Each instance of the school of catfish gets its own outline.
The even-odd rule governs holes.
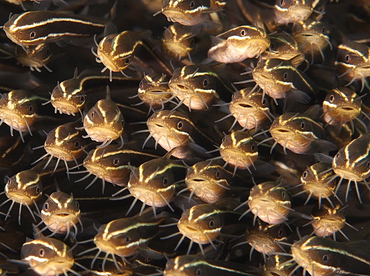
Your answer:
[[[163,275],[167,276],[242,275],[286,276],[299,275],[331,276],[344,275],[370,275],[370,82],[370,4],[365,0],[116,0],[1,0],[0,5],[0,179],[0,275]]]

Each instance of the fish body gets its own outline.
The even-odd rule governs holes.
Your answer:
[[[226,171],[223,167],[216,162],[214,162],[211,164],[207,161],[201,161],[188,168],[187,173],[185,178],[185,182],[187,186],[191,193],[202,199],[205,203],[214,203],[218,201],[227,195],[232,181],[232,177],[230,172]]]
[[[139,82],[138,94],[137,94],[141,101],[149,106],[150,110],[160,109],[164,109],[164,104],[170,101],[173,97],[170,89],[168,85],[169,78],[164,74],[160,74],[153,72],[153,73],[145,75],[143,79]]]
[[[62,234],[66,233],[68,237],[68,235],[72,226],[75,230],[75,234],[77,234],[77,230],[76,225],[80,220],[81,214],[78,201],[75,200],[72,195],[59,191],[52,193],[44,203],[40,214],[42,221],[51,232],[56,233]]]
[[[38,44],[40,45],[32,46],[28,46],[25,51],[21,46],[17,46],[15,49],[15,57],[19,63],[23,64],[22,65],[30,67],[31,72],[37,70],[35,71],[41,72],[40,68],[44,67],[45,68],[50,72],[52,71],[47,67],[47,63],[51,60],[52,56],[52,52],[49,44]]]
[[[261,55],[262,59],[267,59],[276,58],[286,60],[290,60],[294,67],[298,67],[305,60],[305,56],[302,52],[298,43],[293,37],[293,36],[288,33],[284,32],[276,32],[269,34],[270,44],[269,48]]]
[[[97,62],[103,63],[105,67],[102,71],[103,72],[108,69],[111,72],[121,72],[129,67],[134,56],[135,51],[138,46],[143,44],[142,39],[143,37],[148,36],[148,32],[137,33],[130,31],[124,31],[118,34],[111,34],[104,37],[99,43],[97,47],[96,57]]]
[[[219,96],[220,90],[224,89],[222,82],[218,75],[209,68],[207,66],[194,64],[178,68],[174,71],[168,85],[169,85],[173,96],[175,96],[185,105],[191,110],[193,109],[198,110],[202,110],[210,108],[210,106]]]
[[[44,143],[44,148],[47,153],[45,156],[50,155],[49,162],[54,157],[58,159],[66,162],[73,161],[77,162],[76,160],[84,156],[85,154],[83,148],[86,143],[84,138],[83,140],[82,133],[76,127],[80,125],[80,122],[72,122],[70,123],[62,124],[48,133],[46,139]],[[47,163],[45,167],[49,164]]]
[[[324,62],[325,58],[323,51],[328,47],[332,48],[331,42],[330,42],[327,30],[322,22],[317,20],[312,19],[308,19],[302,22],[297,22],[294,26],[292,30],[292,35],[297,42],[299,43],[301,51],[305,54],[306,57],[311,57],[311,63],[315,62],[314,61],[315,57],[320,56]]]
[[[345,275],[368,275],[368,271],[370,263],[369,255],[369,242],[365,240],[344,242],[339,242],[326,238],[315,236],[306,236],[294,243],[291,248],[292,254],[295,261],[312,275],[324,276]]]
[[[335,64],[338,72],[343,79],[349,82],[345,85],[347,86],[357,80],[360,80],[362,84],[361,91],[364,89],[365,83],[365,79],[370,76],[369,64],[370,62],[370,51],[367,45],[351,41],[347,41],[342,44],[338,45],[337,58]]]
[[[245,88],[237,91],[233,94],[232,99],[229,106],[229,110],[232,115],[239,124],[239,125],[248,130],[253,129],[257,129],[261,127],[265,122],[272,119],[272,115],[269,108],[269,104],[266,98],[263,97],[263,93],[259,92],[251,92],[251,88]]]
[[[199,130],[186,114],[178,111],[160,110],[149,117],[146,123],[150,134],[147,139],[154,137],[156,145],[158,144],[167,151],[171,151],[175,148],[177,149],[172,152],[172,156],[179,158],[190,158],[194,157],[194,154],[198,154],[206,156],[206,150],[195,142],[193,138]]]
[[[302,174],[300,179],[301,181],[303,190],[308,194],[308,201],[311,196],[319,200],[319,207],[321,204],[321,199],[326,198],[331,203],[330,196],[334,195],[334,190],[336,186],[337,181],[331,178],[335,175],[331,169],[331,164],[320,162],[312,165],[307,168]]]
[[[158,216],[154,217],[148,215],[148,210],[141,216],[129,217],[113,220],[99,228],[98,234],[94,238],[94,242],[100,250],[109,254],[117,255],[124,258],[125,257],[131,256],[136,253],[139,248],[145,247],[150,240],[154,238],[159,230],[159,224],[163,221],[163,217]],[[153,210],[149,210],[150,214]]]
[[[270,256],[282,251],[282,245],[278,243],[287,240],[285,228],[283,224],[277,225],[269,225],[262,222],[258,219],[258,224],[254,226],[249,226],[246,231],[245,239],[251,247],[251,250],[255,250],[266,256],[266,255]],[[242,242],[243,245],[246,242]]]
[[[208,57],[219,62],[226,63],[231,63],[240,62],[248,58],[253,58],[257,57],[265,51],[269,47],[270,41],[265,30],[257,27],[247,25],[243,25],[231,29],[214,37],[213,38],[213,43],[212,47],[208,50]]]
[[[266,60],[260,60],[256,67],[253,69],[252,74],[254,80],[262,89],[264,93],[275,99],[281,99],[291,97],[297,101],[302,103],[306,103],[310,102],[311,98],[314,97],[315,86],[307,76],[293,65],[292,61],[273,58]],[[299,56],[295,57],[299,59]]]
[[[313,0],[277,0],[274,6],[274,10],[275,16],[274,21],[279,24],[285,24],[298,22],[306,20],[313,12]]]
[[[358,184],[359,182],[363,182],[368,186],[366,180],[370,175],[370,145],[369,141],[370,137],[370,133],[369,132],[355,139],[354,139],[349,143],[338,151],[334,157],[332,161],[332,167],[335,174],[341,179],[337,186],[336,191],[339,189],[342,179],[346,179],[350,182],[347,185],[346,200],[348,199],[349,185],[354,181],[357,194],[361,203],[361,199]]]
[[[318,112],[320,107],[316,105],[309,110],[302,114],[290,112],[285,113],[274,120],[269,129],[271,135],[275,141],[275,144],[278,143],[284,148],[284,152],[288,149],[297,154],[309,154],[314,152],[335,150],[337,148],[335,144],[325,140],[325,131],[321,124],[316,121],[314,115]]]
[[[289,195],[287,191],[284,187],[280,186],[275,182],[263,182],[251,188],[250,194],[247,202],[250,209],[241,216],[243,216],[248,212],[252,212],[254,216],[269,224],[278,224],[282,223],[287,220],[287,217],[291,209],[291,203]]]
[[[142,164],[137,168],[133,169],[127,187],[129,191],[135,198],[140,200],[144,204],[155,207],[163,207],[169,204],[172,200],[174,196],[176,187],[175,185],[176,179],[180,179],[181,172],[177,169],[182,168],[184,169],[184,165],[178,163],[165,156],[165,157],[153,159]]]
[[[190,56],[190,52],[193,50],[195,38],[196,34],[192,32],[187,28],[179,24],[175,23],[166,28],[162,35],[161,44],[162,49],[166,54],[179,60]]]
[[[213,261],[204,257],[200,254],[195,255],[183,255],[167,261],[166,267],[163,273],[164,276],[187,276],[208,275],[231,276],[253,276],[253,274],[246,272],[246,268],[239,265],[235,263],[230,262],[218,261]]]
[[[180,233],[192,241],[200,245],[211,243],[218,237],[221,232],[223,227],[229,222],[232,221],[231,217],[237,217],[241,214],[233,210],[237,205],[238,203],[229,199],[225,199],[213,204],[197,204],[188,209],[184,210],[177,224]]]
[[[202,25],[206,27],[215,27],[216,24],[218,28],[218,23],[212,21],[210,15],[212,13],[222,11],[224,6],[227,3],[216,0],[179,0],[181,1],[173,0],[164,0],[162,6],[161,12],[167,17],[168,21],[175,22],[187,26]]]
[[[230,134],[225,136],[220,146],[220,155],[225,162],[239,169],[249,169],[250,167],[254,167],[254,163],[255,163],[258,157],[258,150],[256,141],[253,138],[248,132],[239,131],[235,131]]]
[[[13,129],[18,131],[22,137],[21,133],[26,132],[31,133],[31,126],[35,123],[37,116],[38,109],[36,101],[40,98],[25,90],[14,90],[7,93],[1,94],[0,103],[0,120],[10,126],[12,135]]]
[[[53,238],[49,238],[42,235],[43,234],[39,234],[34,240],[26,242],[22,245],[21,253],[22,259],[26,261],[30,265],[31,269],[40,275],[47,276],[54,276],[69,272],[71,269],[74,264],[74,259],[71,251],[67,245],[63,242]]]
[[[322,108],[324,113],[323,117],[326,123],[330,125],[341,125],[348,122],[353,120],[358,117],[361,113],[361,105],[362,103],[360,98],[355,91],[345,87],[340,87],[331,90],[325,98],[322,104]]]
[[[328,205],[324,204],[318,209],[314,208],[313,212],[311,213],[312,221],[311,226],[312,224],[314,234],[321,237],[325,237],[333,235],[335,236],[335,232],[339,232],[343,233],[341,229],[346,225],[345,213],[339,204],[334,207],[326,206]]]
[[[69,43],[73,43],[77,38],[91,38],[95,35],[103,33],[106,24],[100,21],[92,20],[71,13],[56,11],[30,11],[20,14],[15,14],[5,23],[3,29],[10,40],[21,46],[33,46],[46,43],[61,41]]]
[[[146,161],[158,156],[148,154],[129,148],[124,145],[123,148],[119,148],[119,146],[112,144],[103,148],[99,148],[91,150],[86,157],[83,162],[83,166],[86,168],[88,175],[93,175],[106,181],[120,186],[126,186],[131,172],[131,166],[136,166],[140,165],[143,160]]]
[[[113,141],[121,137],[122,144],[122,136],[124,121],[122,114],[119,108],[115,102],[110,99],[109,92],[107,98],[97,101],[95,105],[88,111],[84,118],[83,123],[83,128],[87,134],[84,138],[89,138],[94,141],[102,143],[101,147],[108,145]]]

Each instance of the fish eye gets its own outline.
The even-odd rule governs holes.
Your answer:
[[[113,161],[113,165],[117,166],[118,164],[119,166],[120,161],[119,163],[119,158],[114,158]]]
[[[95,114],[95,111],[93,111],[90,113],[90,117],[93,118],[94,118]]]
[[[114,36],[108,36],[105,40],[105,42],[110,43],[113,41]]]
[[[80,98],[80,102],[82,103],[85,102],[85,97],[83,96],[78,97]]]
[[[189,5],[189,6],[192,10],[195,6],[195,2],[193,1],[191,1]]]
[[[302,121],[300,125],[301,129],[304,129],[305,127],[305,123],[303,122]]]
[[[203,87],[207,87],[208,85],[208,81],[209,80],[205,79],[203,81]]]
[[[251,151],[255,152],[254,151],[256,150],[256,146],[257,145],[253,144],[251,146]]]
[[[262,104],[265,105],[266,103],[266,98],[263,98],[262,100]]]
[[[190,46],[193,46],[195,43],[195,39],[193,37],[190,41]]]
[[[242,29],[240,33],[241,36],[246,36],[247,32],[246,29]]]
[[[283,237],[283,230],[281,229],[279,229],[278,234],[279,239],[280,238]]]
[[[366,167],[369,168],[370,166],[370,161],[367,161],[366,163]]]
[[[285,0],[280,0],[280,6],[284,6],[286,4]]]
[[[30,105],[28,107],[28,112],[31,113],[33,112],[33,107],[34,106]]]
[[[213,228],[215,224],[214,221],[215,220],[210,220],[208,224],[210,228]]]
[[[125,243],[129,243],[131,240],[132,239],[128,236],[127,235],[124,239]]]
[[[220,174],[221,175],[219,170],[217,170],[215,174],[215,176],[217,179],[220,178]]]
[[[201,276],[201,270],[199,269],[197,269],[195,275],[199,276],[200,274]]]
[[[168,182],[168,180],[165,176],[163,179],[163,186],[167,186]]]
[[[287,195],[285,191],[282,191],[281,193],[282,199],[286,199],[287,197]]]
[[[31,39],[35,38],[36,36],[36,32],[33,31],[29,33],[31,34],[29,35]]]
[[[183,122],[181,121],[180,120],[177,124],[177,129],[181,130],[183,126]]]
[[[288,77],[288,73],[286,72],[284,72],[283,77],[285,81]]]
[[[322,34],[323,33],[326,31],[325,27],[322,27],[321,30]]]
[[[74,144],[75,149],[76,148],[79,148],[80,146],[79,140],[78,142],[77,140]]]
[[[130,64],[131,62],[131,60],[132,59],[128,58],[125,60],[125,64]]]
[[[40,192],[40,187],[38,185],[35,190],[37,194],[38,193]]]
[[[322,257],[322,261],[323,263],[327,263],[329,260],[329,256],[326,254],[325,253]]]
[[[40,249],[39,252],[39,256],[42,257],[43,257],[45,252],[44,249]]]
[[[48,210],[49,208],[49,203],[47,202],[45,202],[43,208],[43,209]]]
[[[330,95],[329,97],[329,101],[332,102],[334,102],[335,98],[334,95]]]
[[[308,171],[306,171],[308,170],[304,171],[302,177],[305,178],[308,176]]]
[[[351,60],[351,58],[349,54],[347,54],[347,56],[346,54],[344,58],[346,62],[350,62]]]
[[[47,49],[46,51],[46,55],[49,56],[51,53],[50,49]]]

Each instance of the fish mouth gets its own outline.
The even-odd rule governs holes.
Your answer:
[[[22,46],[19,41],[16,37],[17,36],[13,35],[11,31],[7,25],[6,23],[3,27],[3,29],[6,35],[11,41],[20,46]]]
[[[65,161],[73,161],[75,160],[68,150],[67,150],[60,146],[49,145],[45,145],[44,148],[51,156]]]
[[[193,178],[189,178],[189,179],[185,181],[188,181],[192,183],[200,183],[207,182],[208,180],[204,178],[198,177],[191,177]]]
[[[55,110],[61,114],[74,115],[79,112],[79,110],[78,106],[71,104],[69,101],[65,100],[61,100],[55,99],[51,101],[51,103]]]
[[[193,87],[180,81],[170,81],[169,84],[169,86],[172,92],[172,94],[178,96],[175,94],[179,94],[184,96],[182,97],[189,97],[190,92],[191,94],[195,92],[194,91]]]
[[[8,198],[11,198],[12,201],[17,203],[27,205],[31,205],[34,201],[30,196],[26,195],[23,193],[16,191],[9,191],[6,193]]]
[[[104,252],[111,254],[116,254],[115,246],[110,243],[112,242],[103,239],[103,237],[95,237],[94,240],[95,245],[96,243],[97,248]]]
[[[272,75],[264,72],[253,72],[253,78],[258,85],[264,90],[270,89],[268,90],[274,90],[271,88],[276,86],[275,81]]]
[[[364,176],[363,178],[360,173],[357,173],[352,170],[350,170],[345,167],[341,167],[337,168],[333,168],[333,171],[340,177],[349,181],[360,182],[364,180]]]
[[[195,227],[191,224],[187,222],[183,223],[178,223],[178,228],[180,232],[181,233],[185,236],[189,238],[191,240],[197,243],[205,243],[202,241],[206,241],[207,244],[208,242],[207,237],[205,237],[201,229],[199,229]]]
[[[301,267],[306,268],[306,269],[310,267],[310,262],[307,257],[308,255],[300,248],[301,242],[302,241],[298,241],[291,246],[291,249],[292,255],[294,259]]]
[[[105,174],[106,169],[102,166],[93,162],[86,162],[86,160],[83,164],[83,165],[87,170],[89,173],[99,177],[103,179],[106,173]]]
[[[60,212],[62,213],[56,213],[55,215],[59,217],[66,218],[64,217],[74,216],[69,213],[65,212]]]
[[[1,108],[0,111],[1,112],[0,117],[1,120],[15,130],[23,132],[28,132],[27,123],[30,127],[31,126],[34,120],[30,121],[27,121],[22,115],[17,112],[10,110],[6,108]]]
[[[255,108],[255,106],[251,104],[242,102],[238,103],[236,103],[236,106],[238,106],[244,109],[248,109],[253,108],[251,109]]]
[[[270,135],[271,133],[272,137],[280,136],[284,137],[288,137],[292,138],[291,135],[294,135],[294,132],[291,130],[287,128],[281,127],[275,127],[270,130]]]

